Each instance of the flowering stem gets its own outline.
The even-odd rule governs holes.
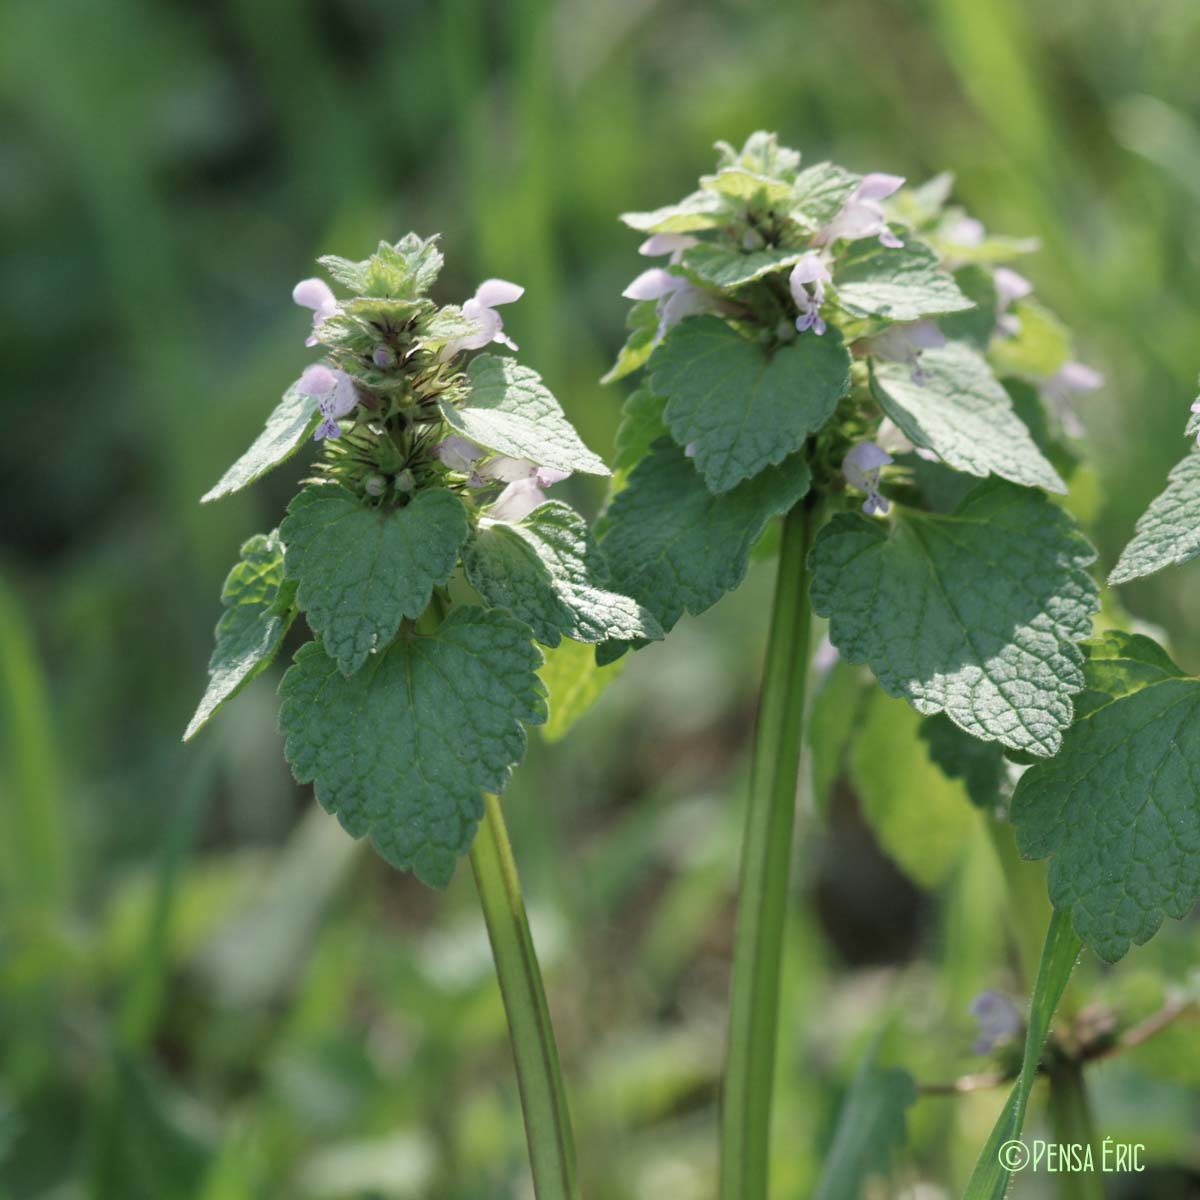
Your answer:
[[[812,505],[806,501],[795,507],[785,518],[757,725],[743,848],[731,991],[728,1048],[721,1116],[720,1196],[725,1200],[765,1200],[768,1186],[770,1121],[779,1003],[780,974],[809,651],[811,612],[807,592],[807,558],[816,521]]]
[[[472,848],[470,859],[489,935],[507,1019],[516,1069],[537,1200],[578,1200],[573,1133],[545,993],[527,919],[520,884],[499,801],[497,796],[486,794],[485,815]]]
[[[1102,1146],[1096,1135],[1081,1062],[1071,1059],[1052,1064],[1049,1068],[1048,1111],[1055,1139],[1058,1144],[1091,1148],[1093,1170],[1066,1171],[1059,1175],[1058,1193],[1062,1200],[1103,1200],[1102,1171]]]

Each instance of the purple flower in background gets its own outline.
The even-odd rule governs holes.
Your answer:
[[[892,457],[875,442],[863,441],[852,448],[843,460],[842,473],[848,483],[853,487],[866,493],[867,497],[861,509],[867,516],[876,513],[887,514],[889,506],[888,501],[878,491],[881,468],[893,462]]]
[[[347,374],[339,370],[332,370],[320,364],[314,364],[304,371],[297,385],[301,393],[319,398],[318,408],[323,418],[314,433],[314,439],[337,438],[341,432],[337,420],[351,413],[359,401],[354,383]]]
[[[572,472],[537,465],[529,461],[505,456],[498,456],[485,463],[478,471],[483,480],[495,480],[508,484],[488,509],[488,517],[510,523],[517,522],[547,499],[544,489],[569,477]]]
[[[514,302],[523,295],[524,287],[501,279],[488,279],[479,285],[474,296],[466,301],[462,308],[463,316],[477,327],[473,332],[451,339],[441,351],[440,358],[445,361],[465,350],[479,349],[493,342],[501,344],[515,351],[519,348],[503,331],[503,322],[496,307]]]
[[[638,301],[657,300],[658,326],[654,340],[655,344],[662,339],[668,329],[686,317],[703,311],[711,307],[712,301],[711,297],[684,277],[662,268],[650,268],[639,275],[629,284],[622,294],[626,298]]]
[[[793,268],[789,276],[789,289],[799,311],[795,324],[798,331],[803,332],[811,328],[818,335],[823,335],[826,329],[826,322],[819,314],[819,310],[825,299],[825,284],[831,281],[831,275],[826,265],[819,255],[810,252],[800,259]]]
[[[486,454],[482,447],[459,435],[450,435],[434,448],[435,454],[444,465],[456,473],[478,478],[474,469],[475,463]]]
[[[1019,1011],[1009,998],[994,990],[984,990],[972,1000],[968,1010],[978,1023],[979,1037],[971,1048],[975,1054],[986,1054],[1020,1034],[1024,1023]]]
[[[1007,311],[1015,301],[1025,298],[1032,292],[1032,284],[1023,276],[1008,268],[1001,267],[995,271],[993,280],[997,295],[997,320],[996,325],[998,332],[1011,336],[1020,332],[1020,320],[1015,316]]]
[[[848,198],[839,213],[817,233],[813,243],[824,247],[839,239],[855,240],[877,236],[881,244],[890,248],[900,247],[903,243],[889,228],[880,201],[890,196],[906,182],[903,177],[880,173],[873,173],[865,176]]]
[[[335,312],[337,307],[336,299],[330,287],[322,280],[316,277],[303,280],[294,287],[292,297],[294,302],[313,311],[313,332],[306,341],[305,345],[310,347],[318,344],[317,329],[321,323]]]
[[[1043,396],[1058,418],[1065,432],[1074,437],[1083,437],[1084,430],[1074,409],[1073,397],[1076,393],[1096,390],[1105,384],[1103,375],[1082,363],[1070,360],[1056,373],[1042,383]]]
[[[921,386],[927,381],[920,364],[920,356],[924,350],[942,348],[947,340],[934,322],[927,320],[893,325],[865,342],[867,351],[872,357],[886,361],[901,362],[910,365],[912,381]]]

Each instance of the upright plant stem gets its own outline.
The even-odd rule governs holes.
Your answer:
[[[1078,1061],[1068,1060],[1051,1066],[1048,1075],[1048,1111],[1056,1142],[1066,1145],[1091,1146],[1094,1171],[1065,1171],[1058,1175],[1058,1193],[1062,1200],[1103,1200],[1101,1144],[1097,1138],[1091,1112],[1082,1065]]]
[[[740,891],[735,937],[727,1058],[721,1117],[720,1194],[723,1200],[766,1200],[768,1189],[770,1122],[779,1006],[780,974],[809,651],[811,614],[807,590],[807,559],[815,520],[812,508],[802,501],[785,518],[756,734],[741,866]]]
[[[485,795],[485,815],[469,855],[490,939],[513,1050],[537,1200],[579,1200],[572,1129],[547,1003],[528,923],[517,872],[498,797]]]

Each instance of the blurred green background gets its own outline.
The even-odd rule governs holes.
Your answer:
[[[459,302],[490,274],[528,287],[504,321],[594,448],[609,453],[623,391],[596,382],[623,338],[621,287],[643,266],[615,214],[676,199],[710,166],[712,141],[772,128],[808,157],[921,178],[953,166],[960,199],[992,229],[1043,238],[1044,251],[1022,265],[1109,384],[1081,410],[1095,450],[1094,536],[1108,565],[1186,444],[1180,435],[1200,367],[1200,7],[1192,0],[840,0],[839,4],[652,0],[387,3],[383,0],[12,0],[0,9],[0,326],[5,378],[0,484],[0,1196],[10,1199],[521,1198],[531,1195],[501,1010],[468,871],[436,897],[350,842],[289,779],[274,726],[276,672],[256,683],[191,747],[178,739],[202,687],[222,577],[244,537],[275,525],[303,467],[292,464],[247,493],[201,510],[196,500],[243,448],[304,363],[308,316],[288,296],[320,252],[365,257],[379,238],[443,230],[448,266],[436,298]],[[570,1083],[586,1193],[595,1200],[709,1198],[745,756],[770,591],[770,570],[757,566],[744,590],[642,655],[564,743],[534,745],[506,800]],[[886,808],[889,772],[912,772],[910,712],[873,695],[859,716],[896,733],[895,758],[820,767],[835,783],[828,819],[802,796],[780,1059],[776,1195],[810,1195],[848,1078],[874,1035],[924,1082],[982,1068],[965,1005],[982,986],[1023,992],[1001,913],[1000,877],[978,817],[955,795],[939,828],[938,869],[913,882],[895,863],[922,858],[928,815],[891,812],[884,854],[861,814]],[[1148,1142],[1154,1175],[1108,1181],[1110,1196],[1197,1196],[1200,1058],[1194,1026],[1157,1050],[1103,1064],[1091,1072],[1101,1132]],[[1001,1095],[921,1099],[896,1184],[930,1199],[960,1189]],[[1112,973],[1085,968],[1084,988],[1145,998],[1196,963],[1196,926],[1174,924]],[[1184,665],[1200,669],[1200,574],[1193,569],[1126,589],[1130,609],[1165,628]],[[574,499],[593,512],[602,496],[573,480]]]

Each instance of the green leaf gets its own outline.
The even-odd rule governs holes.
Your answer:
[[[674,326],[649,363],[651,389],[668,400],[664,416],[674,438],[682,446],[695,443],[695,464],[712,492],[725,492],[802,447],[809,434],[821,429],[849,388],[850,355],[833,329],[823,336],[802,336],[772,352],[745,338],[716,316],[700,315]]]
[[[1025,425],[1015,414],[1009,394],[993,375],[986,360],[971,346],[953,342],[921,354],[918,382],[909,363],[871,361],[871,389],[883,410],[915,445],[933,450],[947,465],[975,476],[997,475],[1013,482],[1063,493],[1067,490],[1051,464],[1044,458]]]
[[[1003,1164],[1001,1149],[1005,1144],[1020,1137],[1029,1098],[1053,1015],[1062,996],[1079,954],[1080,944],[1064,914],[1056,912],[1051,917],[1032,999],[1022,1066],[1018,1081],[1005,1104],[977,1161],[964,1194],[964,1200],[1004,1200],[1011,1173]]]
[[[1054,375],[1069,361],[1072,349],[1069,333],[1055,315],[1034,300],[1022,299],[1013,303],[1009,314],[1019,320],[1019,330],[1014,336],[997,338],[991,345],[989,355],[998,372],[1040,378]]]
[[[909,1073],[899,1068],[885,1068],[878,1065],[875,1046],[856,1073],[842,1106],[832,1144],[826,1156],[815,1194],[815,1200],[860,1200],[867,1193],[867,1184],[872,1177],[886,1176],[896,1155],[905,1145],[907,1137],[906,1111],[917,1099],[916,1085]]]
[[[750,134],[740,150],[725,141],[719,141],[714,145],[718,152],[719,167],[739,167],[773,179],[793,179],[802,159],[798,151],[779,145],[776,133],[759,130]]]
[[[472,390],[459,408],[445,399],[439,404],[444,418],[457,432],[484,447],[512,457],[525,459],[542,466],[597,475],[610,474],[603,461],[585,446],[537,372],[508,358],[484,354],[473,358],[468,370]]]
[[[770,248],[748,251],[731,246],[702,243],[684,251],[680,262],[686,274],[702,286],[718,289],[733,289],[770,274],[785,270],[799,261],[806,254],[806,250]]]
[[[648,453],[653,443],[669,433],[664,418],[666,399],[655,395],[648,388],[640,388],[629,395],[622,408],[622,418],[616,434],[616,450],[613,466],[615,472],[629,471]]]
[[[209,684],[184,734],[184,742],[194,736],[223,705],[272,662],[296,614],[294,585],[283,579],[283,547],[278,530],[268,535],[256,535],[241,546],[239,562],[233,567],[224,583],[221,598],[225,609],[216,628],[216,644],[209,663]]]
[[[347,678],[316,641],[303,646],[281,684],[280,728],[285,738],[285,755],[299,783],[314,783],[318,800],[356,838],[367,834],[384,858],[401,869],[411,869],[426,883],[440,888],[450,881],[457,858],[469,849],[483,809],[482,791],[500,792],[526,749],[523,724],[537,724],[546,718],[544,691],[535,673],[542,660],[524,625],[504,613],[467,606],[454,610],[431,636],[406,630],[356,674]]]
[[[628,226],[642,233],[678,233],[693,232],[715,228],[727,223],[733,215],[733,208],[725,197],[708,190],[701,190],[691,194],[679,203],[644,212],[628,212],[621,214],[620,220]]]
[[[585,519],[562,502],[544,502],[514,525],[483,519],[463,551],[463,563],[469,582],[490,606],[505,608],[530,626],[537,641],[556,647],[563,636],[588,644],[612,639],[661,638],[663,634],[654,617],[629,598],[602,587],[606,566],[594,548]]]
[[[315,634],[322,637],[326,650],[346,675],[355,672],[371,654],[385,646],[399,628],[402,618],[418,619],[430,601],[433,587],[448,581],[470,529],[463,503],[448,489],[434,488],[418,492],[405,507],[393,509],[370,507],[338,484],[324,484],[302,490],[293,500],[280,530],[285,544],[285,576],[298,582],[297,600]]]
[[[861,177],[853,174],[830,162],[823,162],[807,168],[798,175],[793,186],[789,216],[810,231],[814,231],[829,223],[840,212],[850,195],[861,181]]]
[[[982,741],[964,732],[942,713],[922,718],[918,731],[919,737],[925,742],[930,760],[949,778],[962,781],[972,803],[985,810],[995,809],[1000,803],[1007,774],[1003,749],[995,743]]]
[[[1149,637],[1118,630],[1109,630],[1082,643],[1086,658],[1084,670],[1087,688],[1075,700],[1076,719],[1080,719],[1113,700],[1132,693],[1150,684],[1185,676],[1165,650]]]
[[[921,241],[910,240],[901,248],[888,248],[864,238],[850,247],[836,264],[833,281],[838,305],[853,315],[881,317],[894,322],[904,322],[971,309],[972,303],[960,290],[953,276],[939,267],[938,255]]]
[[[425,240],[411,233],[393,245],[381,240],[375,254],[358,262],[334,256],[323,256],[318,260],[334,279],[361,296],[414,300],[429,290],[439,275],[443,264],[443,257],[437,246],[437,235]]]
[[[868,662],[888,694],[905,697],[924,715],[942,711],[971,735],[1044,756],[1056,753],[1072,717],[1071,697],[1083,688],[1082,654],[1075,643],[1089,635],[1099,591],[1085,569],[1095,553],[1065,513],[1038,493],[993,480],[975,488],[951,516],[901,510],[893,527],[853,514],[837,514],[818,534],[811,560],[813,605],[819,614],[831,617],[830,638],[849,662]]]
[[[200,499],[203,504],[241,490],[292,456],[314,430],[318,421],[319,397],[300,392],[298,382],[290,387],[268,419],[265,427],[248,450],[230,467],[218,482]]]
[[[602,384],[612,383],[633,373],[643,366],[654,349],[659,321],[656,302],[652,300],[635,302],[630,308],[627,323],[630,333],[613,366],[601,379]]]
[[[786,201],[790,195],[792,186],[789,182],[740,166],[728,166],[720,169],[716,174],[703,176],[700,180],[702,188],[746,205],[774,206]]]
[[[657,617],[664,630],[671,629],[685,609],[695,615],[708,608],[745,578],[751,548],[771,517],[788,511],[809,491],[810,470],[800,454],[721,495],[711,494],[681,448],[662,438],[631,474],[627,485],[615,498],[608,512],[608,530],[600,545],[611,568],[611,586],[639,601]]]
[[[1110,585],[1116,585],[1151,574],[1168,566],[1186,563],[1200,554],[1200,450],[1194,450],[1170,471],[1166,489],[1155,498],[1137,522],[1135,535],[1123,551],[1108,580]]]
[[[1076,933],[1100,956],[1110,962],[1121,958],[1132,944],[1148,942],[1166,917],[1184,918],[1200,896],[1200,680],[1182,677],[1164,653],[1147,654],[1144,641],[1110,639],[1088,665],[1093,707],[1068,730],[1057,758],[1034,765],[1020,778],[1011,808],[1019,847],[1027,857],[1050,857],[1049,890],[1054,907],[1070,913]]]
[[[850,774],[865,817],[883,850],[893,859],[910,879],[924,888],[933,888],[944,882],[961,857],[965,845],[978,818],[971,808],[962,784],[946,776],[930,759],[918,735],[922,717],[907,705],[875,689],[870,698],[850,754]]]
[[[604,666],[597,665],[593,649],[588,645],[564,639],[555,647],[545,652],[545,661],[538,673],[548,692],[549,717],[540,730],[545,741],[554,742],[563,738],[576,722],[590,710],[610,683],[619,676],[629,659],[623,658]]]
[[[976,307],[965,311],[946,315],[938,320],[938,325],[944,335],[952,341],[965,341],[984,352],[992,341],[996,325],[998,297],[991,272],[981,266],[967,265],[954,271],[954,279],[962,292]]]

